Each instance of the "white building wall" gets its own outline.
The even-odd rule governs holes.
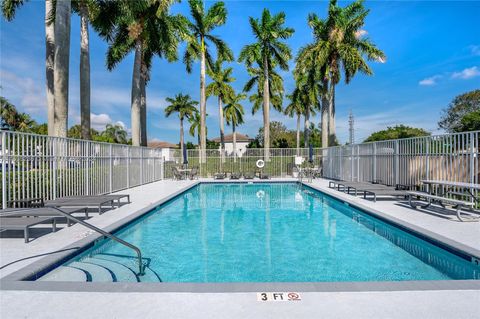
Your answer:
[[[246,152],[247,146],[250,143],[246,142],[237,142],[236,144],[237,152],[237,156],[240,157]],[[231,153],[233,156],[233,142],[226,142],[225,145],[225,149],[226,153],[230,155]]]

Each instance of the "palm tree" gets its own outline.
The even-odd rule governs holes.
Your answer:
[[[200,145],[200,134],[201,128],[200,130],[201,124],[200,126],[201,119],[199,111],[198,110],[188,119],[190,124],[189,133],[192,137],[195,137],[196,134],[198,142],[198,148]]]
[[[46,94],[47,100],[48,122],[48,135],[54,135],[55,131],[54,130],[54,78],[53,72],[54,64],[55,44],[54,37],[54,24],[51,19],[53,12],[54,0],[45,0],[45,32],[46,36],[45,40],[46,48]],[[17,8],[24,4],[27,1],[17,0],[3,0],[1,3],[1,7],[2,13],[6,20],[9,21],[13,20],[15,16]]]
[[[364,8],[362,0],[358,0],[343,8],[339,7],[336,0],[330,0],[328,16],[324,21],[314,14],[309,14],[308,23],[314,33],[314,43],[301,50],[305,60],[312,60],[323,77],[323,90],[326,95],[321,104],[328,103],[328,107],[322,104],[322,113],[328,111],[328,129],[324,125],[325,120],[322,120],[322,131],[328,130],[329,144],[333,143],[335,135],[335,86],[340,82],[342,70],[347,84],[358,71],[370,76],[373,73],[364,58],[370,61],[385,61],[385,54],[380,50],[368,39],[361,36],[366,17],[370,11]]]
[[[71,0],[66,0],[64,1],[57,1],[55,11],[55,34],[54,77],[54,121],[55,125],[54,130],[54,136],[67,137],[68,123],[69,68],[70,34],[71,4]]]
[[[99,14],[97,3],[92,0],[74,0],[72,3],[72,9],[79,14],[80,18],[80,86],[81,134],[81,139],[91,139],[90,108],[90,63],[89,40],[89,20],[95,19],[95,15]]]
[[[184,151],[184,126],[183,122],[185,118],[189,119],[193,117],[197,112],[196,105],[198,105],[198,101],[193,101],[189,95],[178,94],[173,98],[167,97],[166,101],[170,103],[165,110],[165,116],[168,117],[174,113],[178,113],[180,121],[180,142],[181,154],[184,154],[183,149]],[[184,163],[186,160],[184,157]]]
[[[224,122],[223,107],[222,103],[234,94],[234,90],[229,83],[233,82],[235,79],[231,76],[233,68],[229,67],[225,69],[222,69],[222,61],[218,59],[212,68],[207,70],[207,73],[212,80],[212,81],[206,88],[206,96],[208,97],[213,95],[218,97],[218,103],[220,130],[220,142],[222,158],[223,158],[223,152],[225,148],[224,137]]]
[[[190,10],[193,21],[189,23],[189,27],[192,37],[188,40],[186,51],[183,60],[186,66],[187,72],[191,73],[193,60],[200,60],[200,117],[201,121],[200,126],[200,161],[205,163],[206,155],[206,103],[205,80],[206,67],[213,70],[213,60],[208,48],[210,41],[216,47],[217,55],[217,59],[224,61],[233,61],[233,54],[224,41],[210,33],[216,28],[226,23],[227,11],[223,2],[216,2],[205,12],[204,4],[203,0],[189,0]]]
[[[233,142],[234,163],[236,160],[237,154],[236,145],[236,127],[244,122],[243,118],[244,112],[243,106],[239,103],[247,97],[244,93],[240,93],[240,94],[232,96],[228,104],[224,106],[224,111],[227,124],[232,126]]]
[[[300,154],[300,133],[301,121],[301,117],[304,113],[305,110],[302,102],[300,98],[299,94],[294,91],[292,94],[286,96],[290,100],[290,104],[288,104],[284,111],[285,114],[291,117],[297,116],[296,131],[296,155],[299,156]]]
[[[168,9],[173,0],[162,0],[140,1],[119,0],[117,1],[105,1],[100,4],[99,14],[92,23],[94,27],[109,43],[107,54],[107,67],[110,71],[131,52],[135,52],[132,80],[131,101],[132,144],[145,146],[147,142],[146,129],[146,86],[149,80],[153,56],[157,55],[161,58],[166,58],[169,62],[177,60],[177,49],[180,41],[187,36],[187,21],[182,15],[170,15]]]
[[[290,37],[293,33],[294,29],[283,26],[285,22],[285,13],[282,12],[272,16],[268,9],[264,9],[260,20],[250,17],[249,19],[252,30],[255,36],[258,41],[252,44],[247,45],[242,49],[238,60],[245,63],[250,68],[255,62],[263,72],[263,88],[261,91],[263,94],[264,135],[264,143],[265,159],[269,160],[270,134],[269,130],[270,95],[269,72],[278,64],[282,70],[288,70],[288,62],[291,57],[291,51],[287,44],[281,41]]]

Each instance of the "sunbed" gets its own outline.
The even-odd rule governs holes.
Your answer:
[[[115,201],[117,201],[117,204],[120,205],[120,198],[127,197],[129,202],[129,195],[101,195],[99,196],[70,197],[65,197],[45,202],[45,207],[94,207],[98,208],[99,215],[103,213],[102,208],[108,206],[113,209],[115,206]]]
[[[25,243],[29,243],[29,231],[30,227],[40,224],[48,222],[52,222],[52,229],[54,233],[56,230],[56,217],[0,217],[0,229],[5,230],[24,230],[24,237]]]
[[[239,180],[241,178],[241,174],[240,173],[232,172],[230,176],[230,179],[233,180]]]
[[[15,208],[0,210],[0,218],[28,217],[65,217],[61,214],[54,208],[50,207],[41,207],[39,208]],[[87,207],[77,207],[73,208],[63,207],[60,209],[67,214],[80,213],[84,213],[86,218],[88,218],[88,211]],[[70,227],[70,221],[67,217],[67,223]]]
[[[243,174],[244,179],[246,179],[250,180],[254,179],[255,175],[255,173],[253,172],[247,172]]]
[[[226,178],[226,173],[215,173],[214,175],[214,179],[217,180],[222,180]]]
[[[393,188],[387,188],[385,189],[366,189],[358,190],[364,193],[364,198],[366,199],[368,195],[372,195],[375,203],[378,196],[400,197],[398,196],[405,197],[408,195],[406,191],[402,190],[398,190]]]
[[[270,176],[269,175],[262,172],[259,174],[259,178],[262,179],[270,179]]]

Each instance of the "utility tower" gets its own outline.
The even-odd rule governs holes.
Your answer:
[[[355,143],[354,121],[354,117],[352,112],[350,109],[349,118],[349,144],[351,145]]]

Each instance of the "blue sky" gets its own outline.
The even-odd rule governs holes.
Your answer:
[[[480,87],[480,2],[434,1],[367,1],[365,5],[372,10],[366,21],[365,29],[368,35],[387,56],[386,63],[371,63],[375,75],[368,77],[359,74],[349,85],[340,84],[337,89],[337,128],[339,140],[344,143],[348,136],[348,114],[351,109],[355,117],[356,141],[361,141],[374,131],[396,124],[405,124],[424,128],[434,133],[438,132],[437,123],[443,109],[457,95]],[[0,77],[1,93],[21,110],[29,113],[39,122],[46,121],[44,58],[44,1],[30,1],[20,8],[14,21],[8,23],[2,18],[0,26]],[[106,44],[91,29],[91,107],[93,127],[100,129],[110,122],[121,122],[130,128],[130,94],[133,59],[132,53],[110,73],[105,67]],[[254,41],[248,22],[248,16],[259,17],[265,6],[273,12],[286,11],[286,25],[295,28],[295,33],[288,41],[295,55],[301,46],[312,40],[311,32],[306,23],[306,16],[313,11],[322,17],[326,15],[327,1],[226,1],[228,16],[226,24],[213,32],[227,41],[237,57],[243,46]],[[156,57],[147,90],[148,138],[178,143],[178,118],[164,118],[165,97],[180,93],[190,94],[194,99],[199,100],[199,64],[195,64],[193,73],[187,74],[181,60],[183,45],[179,52],[180,62],[169,63]],[[79,18],[72,15],[69,109],[69,126],[79,123]],[[254,137],[262,125],[261,111],[252,117],[250,104],[245,101],[246,123],[237,130]],[[207,100],[209,139],[218,136],[218,120],[216,98]],[[248,78],[244,65],[234,62],[235,90],[240,91]],[[295,121],[273,111],[272,120],[280,120],[293,130]],[[293,90],[294,83],[291,72],[283,72],[286,92]],[[188,13],[187,1],[173,6],[173,11]],[[318,116],[313,119],[316,124],[320,120]],[[206,2],[207,7],[213,2]]]

